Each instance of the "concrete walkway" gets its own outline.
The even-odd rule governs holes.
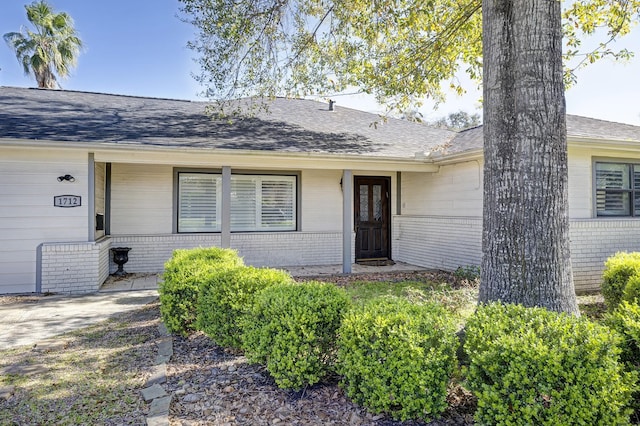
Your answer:
[[[55,336],[97,323],[117,313],[129,311],[149,303],[158,297],[158,274],[129,274],[124,277],[110,277],[98,293],[78,296],[61,295],[29,297],[14,303],[0,305],[0,350],[24,345],[32,345]],[[289,271],[294,276],[311,276],[320,278],[324,275],[340,274],[342,270],[341,265],[327,265],[325,266],[314,266],[281,268]],[[374,273],[423,270],[423,268],[401,263],[376,266],[353,264],[352,273]]]
[[[117,313],[133,310],[151,302],[158,297],[156,275],[150,275],[142,276],[138,275],[126,280],[120,280],[116,283],[109,286],[106,290],[94,294],[74,296],[64,295],[57,295],[28,298],[23,301],[8,304],[0,305],[0,350],[24,345],[33,345],[43,340],[81,328],[89,326],[106,319]],[[125,290],[139,289],[139,291],[120,291]]]

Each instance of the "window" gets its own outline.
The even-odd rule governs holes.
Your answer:
[[[595,167],[596,191],[596,208],[597,216],[640,216],[640,164],[596,162]]]
[[[296,176],[290,176],[233,175],[231,179],[231,231],[283,231],[296,229]]]
[[[255,175],[233,174],[231,178],[231,185],[229,189],[231,197],[230,210],[230,228],[232,232],[269,231],[287,231],[296,230],[297,206],[296,194],[297,176]],[[178,232],[221,232],[222,184],[221,174],[180,172],[178,178],[177,202]]]
[[[179,173],[178,184],[178,232],[220,232],[220,218],[221,174],[194,173]]]

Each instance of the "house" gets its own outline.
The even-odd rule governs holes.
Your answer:
[[[80,92],[0,87],[0,293],[31,292],[94,292],[116,268],[110,256],[110,248],[130,247],[127,272],[160,272],[174,249],[202,246],[216,246],[236,248],[247,264],[277,266],[340,264],[347,273],[355,259],[388,258],[421,266],[448,270],[480,263],[482,216],[482,128],[476,128],[458,133],[339,107],[332,110],[325,104],[309,100],[276,99],[268,103],[269,110],[243,119],[213,119],[204,113],[205,103]],[[568,115],[570,226],[574,278],[578,292],[598,289],[604,260],[618,250],[640,250],[640,197],[640,127]]]

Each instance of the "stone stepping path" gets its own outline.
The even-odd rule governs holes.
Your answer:
[[[150,409],[146,421],[148,426],[168,426],[169,422],[168,415],[172,396],[168,394],[162,384],[166,383],[166,364],[170,359],[173,354],[173,339],[165,325],[161,323],[159,326],[160,337],[157,342],[158,352],[155,363],[150,376],[141,392],[143,397],[146,402],[151,402]]]

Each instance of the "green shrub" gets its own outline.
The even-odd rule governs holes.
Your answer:
[[[412,418],[428,419],[439,415],[446,409],[447,386],[456,364],[455,354],[458,341],[455,335],[455,327],[451,315],[439,304],[416,305],[402,299],[380,298],[356,307],[347,313],[339,330],[337,371],[343,376],[341,384],[350,398],[375,413],[386,412],[396,419],[405,420]]]
[[[630,303],[624,300],[614,312],[610,313],[605,316],[605,323],[619,334],[622,338],[621,345],[621,359],[625,364],[627,371],[638,373],[640,370],[640,305],[637,303]],[[635,389],[633,407],[635,411],[635,418],[640,421],[640,388]]]
[[[638,274],[630,277],[624,289],[622,297],[622,301],[625,301],[631,303],[640,303],[640,274]]]
[[[640,305],[637,303],[630,303],[624,300],[614,312],[607,314],[605,318],[605,323],[610,327],[618,332],[622,338],[621,347],[622,351],[621,355],[621,359],[626,363],[634,368],[640,367]]]
[[[344,314],[350,305],[350,299],[346,292],[332,284],[309,282],[301,284],[286,284],[269,287],[257,295],[251,314],[246,317],[243,339],[243,346],[246,355],[251,362],[265,364],[279,387],[298,390],[305,386],[317,383],[327,376],[335,366],[336,334]]]
[[[527,308],[517,305],[502,305],[497,303],[479,307],[466,324],[466,341],[464,347],[470,361],[467,377],[469,388],[479,398],[476,419],[480,424],[503,425],[627,425],[630,412],[628,408],[635,376],[624,372],[619,360],[618,337],[603,326],[582,318],[551,312],[541,308]]]
[[[636,252],[629,253],[623,252],[619,252],[607,259],[605,263],[605,269],[603,273],[602,293],[609,311],[614,311],[622,299],[626,285],[631,277],[635,275],[640,275],[640,253]]]
[[[160,310],[163,322],[171,332],[185,335],[194,330],[196,315],[196,307],[198,296],[202,283],[209,280],[212,275],[216,275],[221,271],[239,267],[244,264],[235,250],[212,247],[211,248],[181,249],[174,251],[172,257],[165,264],[163,278],[159,285],[159,293],[161,305]]]
[[[197,328],[202,331],[221,347],[241,348],[241,326],[242,318],[249,310],[252,304],[256,293],[272,285],[289,283],[293,281],[290,275],[285,271],[266,268],[244,267],[227,270],[212,276],[203,284],[197,306]]]
[[[459,279],[463,279],[472,282],[480,279],[481,271],[480,266],[474,265],[468,265],[466,266],[459,266],[453,273],[454,276]]]

